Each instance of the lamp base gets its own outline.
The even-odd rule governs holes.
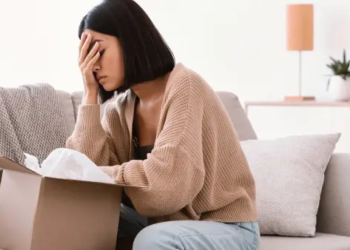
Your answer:
[[[313,96],[285,96],[285,99],[283,100],[288,101],[315,101],[315,97]]]

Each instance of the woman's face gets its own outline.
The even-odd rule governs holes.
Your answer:
[[[113,91],[122,86],[124,78],[124,70],[123,55],[121,46],[117,38],[113,36],[111,36],[87,29],[83,32],[91,35],[91,39],[92,43],[97,42],[100,44],[98,50],[101,54],[99,59],[94,66],[93,70],[94,70],[96,77],[98,81],[103,87],[107,91]]]

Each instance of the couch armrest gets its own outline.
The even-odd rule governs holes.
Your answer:
[[[325,174],[325,179],[321,197],[320,205],[317,218],[317,231],[320,232],[341,235],[350,236],[350,154],[342,153],[335,153],[331,158]]]

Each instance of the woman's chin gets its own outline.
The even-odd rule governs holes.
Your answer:
[[[113,85],[115,84],[113,84],[106,82],[102,84],[101,84],[105,91],[112,91],[116,89],[117,88]]]

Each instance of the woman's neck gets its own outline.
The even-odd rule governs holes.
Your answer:
[[[170,74],[169,73],[157,79],[152,81],[146,82],[139,84],[136,85],[131,88],[138,98],[139,98],[140,102],[148,102],[157,99],[164,94],[167,82]]]

